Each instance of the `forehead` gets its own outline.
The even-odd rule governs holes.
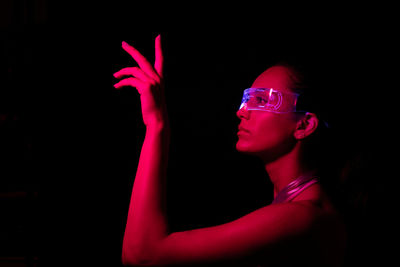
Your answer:
[[[280,91],[284,91],[291,92],[290,88],[291,88],[292,85],[291,72],[288,68],[281,66],[275,66],[270,68],[269,68],[256,78],[251,87],[254,88],[273,88]]]

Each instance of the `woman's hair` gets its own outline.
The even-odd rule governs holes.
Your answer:
[[[372,156],[365,152],[365,148],[357,141],[357,137],[352,131],[354,127],[348,112],[352,113],[352,101],[357,101],[350,96],[355,93],[348,88],[346,82],[341,82],[340,65],[330,62],[319,62],[305,58],[305,60],[284,60],[278,61],[272,66],[282,66],[289,69],[292,82],[292,90],[300,95],[298,102],[298,108],[316,114],[319,119],[318,129],[308,137],[304,152],[305,158],[316,166],[319,174],[321,185],[330,197],[345,220],[349,236],[348,253],[349,263],[353,260],[352,253],[360,251],[359,247],[366,247],[362,242],[358,241],[359,237],[365,235],[365,229],[359,229],[365,219],[370,208],[373,188],[373,178],[380,175],[371,173],[371,167],[375,164]]]
[[[321,178],[321,184],[334,201],[340,201],[340,177],[342,170],[346,164],[346,157],[341,153],[343,152],[342,145],[343,145],[341,133],[335,120],[334,104],[331,95],[334,90],[335,85],[329,77],[335,73],[327,67],[323,67],[318,63],[311,61],[283,60],[274,64],[274,66],[281,66],[290,70],[289,75],[291,79],[293,92],[300,94],[297,104],[297,109],[313,113],[318,117],[319,121],[317,129],[308,138],[304,140],[304,155],[305,163],[311,166],[317,170]]]
[[[320,182],[337,207],[349,220],[353,220],[352,214],[366,209],[364,201],[369,197],[368,183],[364,180],[366,176],[359,173],[365,173],[367,165],[370,164],[368,158],[363,154],[363,150],[354,141],[354,137],[349,132],[348,125],[344,118],[346,114],[346,101],[341,94],[341,90],[337,90],[339,84],[337,71],[335,65],[330,66],[318,64],[314,62],[285,60],[277,62],[274,66],[282,66],[290,69],[293,91],[300,94],[298,101],[298,108],[316,114],[319,120],[319,124],[315,132],[311,134],[305,142],[304,157],[308,163],[316,168],[320,177]]]

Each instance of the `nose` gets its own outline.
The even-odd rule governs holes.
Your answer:
[[[245,105],[240,109],[238,110],[236,114],[239,119],[248,119],[249,117],[249,110],[248,110],[246,105]]]

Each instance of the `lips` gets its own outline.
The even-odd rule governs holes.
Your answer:
[[[238,134],[241,133],[250,133],[248,130],[243,127],[244,126],[239,125],[238,130]]]

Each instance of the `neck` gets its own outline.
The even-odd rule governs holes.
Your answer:
[[[312,170],[302,163],[300,156],[300,146],[295,146],[291,151],[284,155],[273,161],[264,161],[264,165],[267,172],[274,187],[274,196],[286,186],[291,182],[300,176],[310,172]]]

